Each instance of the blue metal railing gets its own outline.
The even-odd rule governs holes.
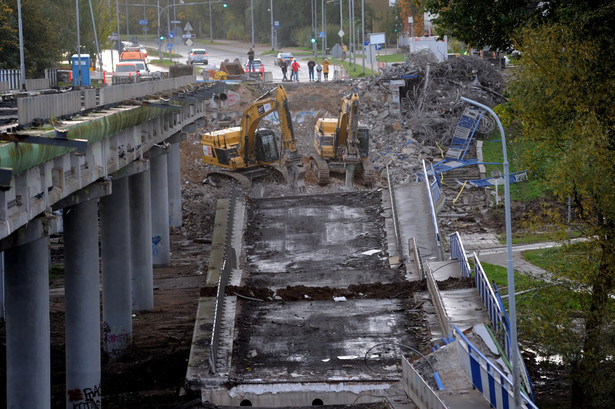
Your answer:
[[[475,388],[480,391],[491,406],[497,409],[514,408],[513,385],[511,380],[480,352],[465,336],[459,328],[455,325],[454,329],[457,342],[458,350],[463,369],[471,380]],[[539,409],[526,394],[521,393],[521,408]]]
[[[450,236],[451,259],[456,259],[459,261],[461,272],[464,277],[471,277],[472,271],[470,267],[464,247],[458,232],[456,232]]]

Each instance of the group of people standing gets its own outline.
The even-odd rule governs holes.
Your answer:
[[[316,81],[321,82],[321,76],[324,75],[324,80],[328,82],[329,66],[330,64],[326,58],[320,63],[316,63],[312,58],[307,62],[309,77],[309,81]],[[291,70],[291,74],[290,78],[287,78],[288,66],[285,60],[281,60],[279,64],[281,70],[283,75],[283,81],[299,81],[299,77],[298,77],[300,65],[296,59],[293,59],[290,65]],[[317,74],[317,80],[315,78],[315,71]]]

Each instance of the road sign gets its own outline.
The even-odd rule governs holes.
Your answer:
[[[177,20],[171,20],[170,23],[173,24],[181,24],[181,21]]]
[[[109,40],[114,41],[116,41],[120,39],[120,37],[118,35],[114,34],[109,36],[108,35]]]
[[[189,22],[187,22],[184,28],[184,31],[192,31],[193,29]]]
[[[275,28],[279,28],[279,21],[274,21],[274,26]]]
[[[344,32],[341,28],[338,33],[338,35],[341,39],[343,37],[345,33]]]
[[[173,43],[167,43],[166,48],[170,50],[173,49]]]
[[[148,20],[146,19],[140,19],[139,21],[139,25],[146,25],[148,24]]]
[[[183,38],[185,39],[192,38],[192,34],[183,34],[182,37]]]
[[[173,39],[175,35],[173,31],[169,31],[169,38]]]
[[[375,44],[375,49],[377,50],[381,50],[382,48],[382,44]]]
[[[364,41],[363,45],[366,47],[368,47],[370,43],[368,42],[370,41]]]
[[[325,38],[325,32],[319,32],[319,38]]]
[[[187,46],[191,46],[194,43],[190,38],[186,40],[185,43]]]

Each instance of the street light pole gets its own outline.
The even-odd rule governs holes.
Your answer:
[[[276,50],[275,49],[274,38],[274,28],[273,9],[273,0],[270,0],[270,7],[271,25],[271,35],[272,47],[272,51]]]
[[[509,164],[507,156],[507,152],[505,134],[499,118],[492,109],[482,104],[461,96],[461,100],[481,108],[488,112],[495,120],[498,126],[501,136],[503,155],[503,172],[505,192],[505,217],[506,231],[507,253],[507,273],[509,301],[511,357],[513,373],[512,376],[514,403],[515,401],[515,408],[520,408],[520,370],[519,366],[520,360],[517,337],[516,310],[515,284],[514,275],[512,249],[511,212],[510,193]]]
[[[252,47],[256,46],[255,45],[254,30],[254,23],[253,4],[253,0],[250,0],[250,4],[251,4],[250,8],[251,12],[251,31]]]

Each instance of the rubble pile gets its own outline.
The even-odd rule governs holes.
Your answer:
[[[381,69],[380,75],[356,83],[361,99],[361,120],[371,126],[372,148],[371,156],[377,169],[381,169],[388,165],[396,184],[415,177],[414,173],[422,168],[422,160],[440,160],[449,145],[456,125],[467,104],[459,99],[463,96],[492,107],[506,100],[502,95],[504,80],[500,72],[485,60],[470,56],[462,56],[439,62],[429,50],[423,50],[408,55],[405,62]],[[484,116],[478,128],[479,133],[484,134],[491,132],[495,125],[491,117]]]

